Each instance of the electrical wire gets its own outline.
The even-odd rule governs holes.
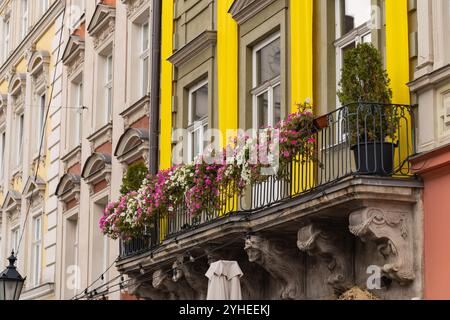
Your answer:
[[[130,279],[122,281],[118,284],[109,287],[109,289],[119,286],[121,289],[110,292],[110,290],[106,295],[110,295],[111,294],[129,287],[132,285],[136,285],[165,276],[173,272],[173,268],[168,269],[164,271],[158,276],[154,277],[153,273],[161,269],[156,268],[146,272],[150,274],[147,278],[132,282],[131,284],[125,287],[124,284],[134,280],[135,279]],[[211,253],[227,247],[242,239],[240,237],[232,240],[226,243],[208,251],[208,253],[203,254],[197,257],[195,257],[193,261],[189,260],[182,263],[194,263],[198,260],[208,256]],[[94,295],[92,295],[92,291],[88,292],[84,291],[85,294],[83,296],[76,298],[71,298],[74,300],[80,300],[90,296],[92,300],[94,298],[99,295],[105,295],[105,293]],[[249,218],[246,216],[236,222],[241,222],[246,220]],[[189,253],[189,249],[183,254]]]
[[[56,80],[57,66],[60,61],[60,57],[61,49],[63,38],[63,27],[61,27],[59,38],[59,42],[56,59],[55,67],[53,71],[53,79],[50,90],[50,96],[49,100],[48,105],[44,119],[44,123],[42,127],[41,135],[40,139],[39,152],[37,160],[37,164],[34,171],[33,178],[35,182],[37,179],[41,161],[40,160],[42,156],[43,143],[45,131],[47,124],[50,112],[50,105],[53,98],[54,89]],[[16,256],[18,256],[25,231],[29,214],[32,204],[34,193],[33,191],[29,198],[23,226],[18,245],[16,251]],[[64,5],[62,15],[62,21],[66,20],[65,19],[66,12],[66,8]]]

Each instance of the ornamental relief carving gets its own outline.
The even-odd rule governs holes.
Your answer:
[[[127,17],[129,18],[135,14],[136,12],[140,10],[143,5],[147,3],[147,1],[145,0],[125,0],[127,1],[122,1],[126,3],[127,3]]]
[[[94,49],[98,49],[101,45],[105,43],[107,39],[109,39],[114,34],[115,30],[115,20],[111,18],[108,22],[107,27],[101,31],[98,35],[94,37],[93,41]]]
[[[67,70],[68,78],[72,77],[73,74],[83,66],[85,58],[84,51],[80,52],[79,53],[70,64],[70,65],[67,66]]]
[[[244,249],[248,256],[250,262],[258,264],[270,274],[278,288],[272,288],[271,292],[274,292],[274,299],[293,300],[303,299],[305,295],[304,289],[305,279],[304,280],[305,260],[297,248],[291,246],[291,242],[287,240],[286,241],[279,239],[273,240],[257,235],[249,235],[246,240]]]
[[[352,213],[349,218],[350,222],[349,228],[351,233],[359,237],[364,241],[374,241],[378,246],[378,250],[387,262],[382,268],[383,273],[388,277],[399,282],[400,284],[404,285],[409,283],[415,279],[413,256],[413,249],[412,236],[409,234],[407,212],[387,211],[377,208],[368,208]]]
[[[331,228],[325,225],[316,223],[312,223],[299,230],[297,245],[300,251],[304,252],[311,256],[316,256],[326,263],[330,274],[326,281],[334,290],[334,292],[339,294],[351,288],[350,273],[351,265],[348,264],[351,260],[351,254],[348,253],[346,249],[346,235],[341,231],[336,228]]]

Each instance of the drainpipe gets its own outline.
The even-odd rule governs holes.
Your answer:
[[[161,62],[161,26],[162,4],[162,0],[153,0],[152,3],[152,42],[152,60],[151,73],[150,77],[151,81],[150,102],[150,113],[149,125],[150,130],[149,141],[149,170],[150,174],[156,174],[159,168],[159,145],[160,123],[160,84]]]

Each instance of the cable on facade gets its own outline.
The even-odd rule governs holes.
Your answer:
[[[60,61],[60,56],[63,37],[62,38],[64,28],[63,24],[64,24],[66,12],[66,8],[64,5],[62,15],[62,24],[59,36],[58,48],[57,53],[55,67],[53,71],[53,80],[51,84],[49,101],[48,105],[44,119],[44,123],[42,128],[39,147],[39,151],[37,160],[37,164],[34,171],[34,181],[36,181],[38,176],[42,154],[44,135],[45,129],[47,125],[48,119],[50,112],[50,105],[53,98],[54,89],[56,80],[57,66]],[[28,203],[23,226],[19,241],[16,250],[16,256],[18,256],[27,223],[27,221],[33,200],[34,192],[31,192]]]
[[[121,280],[121,282],[117,284],[111,286],[107,289],[111,289],[118,286],[120,288],[112,291],[108,291],[107,296],[111,294],[125,289],[133,285],[138,285],[146,282],[150,280],[158,279],[159,278],[168,275],[173,272],[173,267],[167,270],[162,272],[158,277],[154,277],[153,273],[159,269],[157,268],[149,271],[150,275],[138,281],[130,282],[134,280],[134,279]],[[208,256],[208,254],[219,250],[229,246],[240,240],[240,238],[236,238],[224,244],[208,251],[210,253],[206,253],[192,259],[190,258],[188,261],[184,262],[185,264],[189,263],[193,263],[197,260],[201,259]],[[80,300],[89,297],[89,299],[92,299],[99,295],[98,293],[93,295],[93,291],[88,292],[84,292],[83,296],[77,298],[73,297],[72,300]],[[244,221],[248,217],[244,217],[237,221],[239,222]],[[189,249],[183,254],[187,255],[189,253]],[[113,280],[108,283],[113,282],[115,280]],[[104,293],[100,294],[104,296]]]

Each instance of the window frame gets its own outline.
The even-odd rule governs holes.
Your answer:
[[[29,15],[30,11],[29,2],[28,0],[21,0],[21,40],[22,40],[27,36],[29,23]]]
[[[16,159],[15,163],[16,167],[20,167],[23,163],[23,159],[24,139],[24,129],[25,122],[24,124],[25,119],[24,112],[20,112],[22,113],[16,113],[17,119],[17,142]]]
[[[149,74],[150,52],[150,40],[149,36],[150,32],[150,27],[149,22],[146,22],[140,25],[141,34],[140,51],[139,57],[141,69],[140,67],[141,77],[140,75],[141,94],[142,96],[146,95],[148,91],[149,79]],[[145,62],[147,59],[147,68],[145,68]],[[148,31],[144,32],[146,26],[147,30]],[[147,35],[147,39],[145,39],[145,35]],[[145,77],[148,78],[144,82]],[[145,43],[148,45],[145,47]]]
[[[274,120],[275,116],[274,109],[274,92],[276,87],[280,87],[281,92],[281,70],[279,75],[265,82],[258,85],[258,73],[257,69],[258,65],[257,53],[270,44],[278,39],[280,42],[280,53],[281,51],[281,32],[278,31],[271,35],[267,37],[252,48],[252,88],[251,92],[252,98],[252,120],[253,128],[259,129],[259,125],[258,121],[259,117],[258,102],[258,98],[263,95],[267,93],[268,95],[268,121],[267,125],[272,127],[276,124]],[[280,62],[280,69],[281,67],[281,60]]]
[[[16,226],[11,227],[10,232],[10,243],[11,249],[15,252],[17,252],[19,243],[20,241],[20,226],[18,225],[14,225]]]
[[[111,121],[112,117],[113,101],[113,94],[114,62],[113,55],[114,54],[110,53],[104,57],[104,98],[105,99],[104,104],[104,113],[105,124],[107,124]]]
[[[30,241],[31,239],[30,248],[31,252],[30,253],[30,264],[31,286],[36,287],[40,285],[41,281],[42,269],[42,253],[43,249],[42,245],[43,237],[43,217],[42,212],[33,216],[31,223],[31,232]],[[37,226],[36,221],[40,221]]]
[[[2,130],[0,133],[0,180],[3,180],[4,178],[5,170],[5,159],[6,141],[6,130]]]
[[[204,153],[204,146],[205,126],[209,126],[209,114],[200,119],[196,121],[193,120],[193,93],[194,93],[206,85],[208,90],[208,98],[209,96],[210,88],[208,79],[205,79],[190,87],[188,93],[188,128],[187,126],[188,136],[187,146],[188,154],[188,162],[194,162],[196,157]],[[199,133],[199,154],[195,155],[193,154],[194,140],[192,136],[198,131]]]
[[[8,19],[3,20],[3,41],[5,45],[4,47],[3,54],[3,62],[7,60],[10,52],[11,31],[11,22],[10,18],[6,18]]]

